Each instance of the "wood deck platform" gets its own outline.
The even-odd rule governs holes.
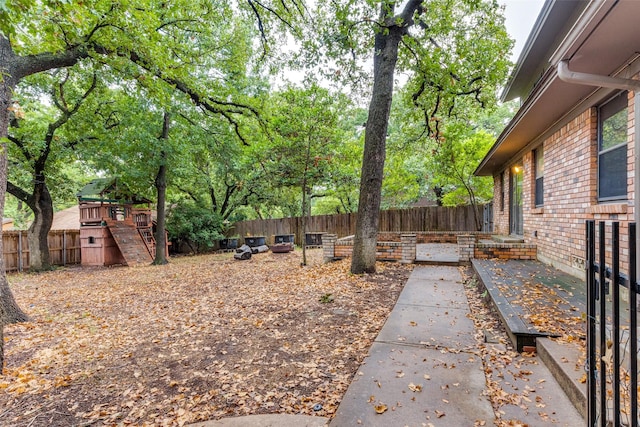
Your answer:
[[[585,314],[586,310],[586,287],[583,281],[537,261],[513,260],[498,260],[492,259],[484,260],[474,259],[471,264],[485,287],[507,330],[513,344],[517,351],[523,351],[524,346],[536,346],[536,337],[572,336],[577,339],[584,339],[586,332]]]
[[[584,417],[586,413],[586,389],[582,379],[584,372],[584,347],[586,336],[586,286],[585,281],[564,273],[538,261],[518,260],[483,260],[473,259],[472,265],[483,284],[497,311],[514,346],[520,352],[525,346],[534,345],[540,358],[549,369],[578,411]],[[557,339],[549,337],[561,337]]]

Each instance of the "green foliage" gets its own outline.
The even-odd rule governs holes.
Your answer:
[[[449,189],[446,203],[461,203],[466,196],[458,194],[465,185],[444,181],[453,173],[424,162],[439,141],[439,158],[455,148],[445,146],[458,137],[450,133],[438,141],[448,121],[471,115],[477,107],[493,105],[496,84],[505,76],[510,45],[496,2],[469,0],[432,0],[411,19],[399,16],[400,6],[388,1],[363,1],[317,2],[299,10],[287,1],[244,2],[179,0],[165,4],[147,0],[137,2],[103,0],[75,2],[57,0],[0,2],[0,32],[11,36],[12,47],[19,54],[59,53],[73,46],[83,46],[89,55],[71,70],[67,96],[77,97],[95,72],[100,85],[75,118],[59,130],[61,142],[74,142],[74,152],[57,144],[47,174],[57,207],[73,202],[74,188],[88,169],[120,176],[138,194],[153,198],[153,180],[160,162],[169,164],[169,202],[180,205],[188,201],[224,219],[301,215],[301,191],[309,196],[312,213],[354,212],[357,208],[363,148],[363,127],[367,120],[367,110],[353,109],[345,95],[307,83],[303,88],[286,87],[273,94],[256,68],[262,64],[254,55],[259,38],[263,53],[276,53],[268,48],[266,36],[284,40],[290,30],[299,44],[297,65],[306,65],[335,82],[348,82],[350,88],[365,88],[351,97],[358,101],[370,94],[369,62],[360,60],[372,55],[374,36],[382,28],[403,24],[411,25],[400,45],[398,69],[410,78],[395,103],[390,122],[381,207],[404,207],[420,197],[430,185],[425,168],[437,169],[437,182]],[[41,149],[36,137],[56,115],[47,97],[60,73],[40,73],[24,80],[15,94],[27,116],[20,131],[30,136],[30,148]],[[172,112],[170,139],[159,142],[163,111]],[[31,178],[16,159],[11,178],[26,185]],[[202,107],[193,97],[194,92],[198,100],[210,102],[214,109]],[[483,201],[484,189],[475,195]]]
[[[296,64],[307,64],[328,79],[356,89],[354,97],[370,95],[371,91],[370,57],[375,53],[374,36],[380,32],[388,34],[392,26],[407,26],[398,51],[397,72],[409,77],[403,101],[414,108],[414,114],[432,133],[436,133],[436,122],[430,119],[441,120],[450,115],[463,116],[467,108],[488,107],[496,102],[495,90],[506,78],[510,64],[508,59],[513,43],[506,32],[502,6],[491,0],[434,0],[422,3],[410,2],[414,11],[405,11],[408,2],[392,2],[384,0],[344,0],[337,2],[317,2],[313,13],[315,26],[306,33],[296,59]]]
[[[24,209],[26,202],[34,209],[40,209],[45,207],[36,204],[48,203],[45,199],[36,195],[35,186],[44,184],[49,188],[54,209],[64,209],[77,203],[76,194],[78,190],[87,180],[87,176],[93,175],[92,171],[88,171],[78,162],[74,148],[85,135],[77,132],[70,122],[85,109],[86,100],[95,85],[91,72],[77,65],[71,69],[54,72],[41,73],[27,77],[17,87],[14,95],[13,116],[9,131],[8,156],[9,166],[7,179],[11,185],[10,190],[13,194],[20,198],[23,203],[16,202],[11,195],[7,198],[7,215],[15,218],[17,227],[24,228],[29,220],[33,217],[33,213]]]
[[[328,179],[322,192],[323,198],[314,202],[315,211],[319,214],[348,213],[357,211],[358,203],[359,186],[363,152],[364,124],[367,119],[367,111],[361,108],[342,108],[339,113],[339,124],[341,131],[341,141],[334,149],[333,161],[326,165]]]
[[[329,293],[325,293],[319,298],[319,302],[325,304],[334,302],[335,298],[333,294]]]
[[[170,239],[177,248],[183,244],[187,245],[193,252],[197,253],[212,249],[217,240],[224,238],[224,233],[226,226],[222,219],[217,213],[213,212],[208,208],[198,206],[192,203],[183,203],[170,209],[167,218],[167,229]]]
[[[434,183],[444,188],[446,192],[443,198],[443,204],[447,206],[454,206],[466,204],[479,204],[488,202],[492,199],[493,185],[491,177],[479,177],[474,175],[475,170],[482,159],[494,142],[494,136],[483,130],[472,131],[468,124],[449,125],[444,132],[444,141],[437,150],[434,157]]]
[[[307,210],[301,203],[306,205],[307,198],[322,195],[327,188],[332,186],[331,179],[342,160],[343,150],[341,144],[347,138],[340,123],[341,113],[350,107],[349,101],[344,95],[332,92],[315,84],[311,84],[304,88],[290,86],[273,94],[269,110],[270,138],[261,141],[253,150],[254,161],[264,172],[264,178],[272,189],[279,189],[277,203],[283,206],[286,200],[292,201],[297,200],[298,207],[295,213],[301,214]],[[287,189],[296,190],[300,196],[291,197],[294,193],[282,190]]]
[[[519,108],[519,100],[514,100],[497,105],[496,108],[482,112],[478,118],[473,123],[469,123],[469,126],[485,130],[497,139]]]

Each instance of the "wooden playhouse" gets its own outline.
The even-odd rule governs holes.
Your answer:
[[[151,205],[151,201],[131,194],[125,186],[118,182],[116,178],[100,178],[92,181],[83,188],[78,194],[80,226],[81,256],[81,262],[83,266],[107,266],[120,264],[130,266],[151,263],[155,256],[156,246],[154,235]]]

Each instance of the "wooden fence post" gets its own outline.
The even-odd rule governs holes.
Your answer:
[[[63,230],[62,249],[62,265],[65,266],[66,266],[66,255],[67,245],[66,232],[67,231]]]
[[[17,262],[18,266],[18,271],[21,272],[23,271],[23,267],[22,252],[23,254],[22,247],[22,231],[18,232],[18,247],[17,254],[18,258]]]

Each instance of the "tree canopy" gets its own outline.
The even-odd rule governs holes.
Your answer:
[[[436,139],[440,137],[444,122],[448,117],[463,116],[470,110],[490,107],[495,104],[497,87],[505,79],[509,64],[507,60],[511,42],[507,35],[500,7],[496,1],[458,0],[411,0],[400,3],[388,0],[366,1],[345,0],[338,2],[320,2],[314,14],[320,18],[319,25],[313,28],[302,49],[302,54],[313,54],[325,59],[319,65],[326,68],[330,75],[360,83],[364,81],[362,54],[373,58],[373,77],[371,83],[369,110],[366,124],[358,209],[358,215],[351,269],[353,273],[374,272],[376,243],[388,130],[396,73],[401,72],[408,76],[406,100],[422,120],[424,135]]]
[[[172,2],[109,0],[82,2],[18,0],[0,3],[0,139],[7,148],[0,153],[0,213],[4,213],[5,187],[34,211],[41,243],[48,228],[55,200],[69,200],[57,184],[52,195],[47,184],[63,181],[78,158],[78,168],[121,176],[133,190],[150,198],[155,194],[175,211],[175,230],[204,242],[222,234],[229,221],[243,218],[310,213],[310,204],[326,211],[359,212],[351,272],[375,272],[375,249],[379,208],[406,206],[437,184],[451,193],[444,200],[450,200],[464,187],[467,202],[486,197],[469,175],[477,152],[489,142],[489,136],[467,131],[468,118],[494,106],[496,89],[506,76],[510,45],[500,7],[495,0],[411,0],[400,3],[388,0],[309,2],[298,0],[179,0]],[[27,318],[14,302],[4,272],[0,271],[0,326]],[[304,69],[309,80],[296,86],[284,86],[272,76],[289,66]],[[292,61],[284,59],[294,43]],[[424,166],[425,155],[435,163]],[[195,214],[204,220],[188,222]],[[320,86],[333,85],[332,92]],[[459,176],[456,182],[443,179]]]

